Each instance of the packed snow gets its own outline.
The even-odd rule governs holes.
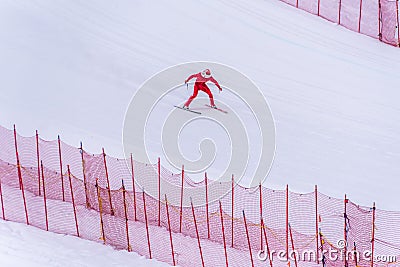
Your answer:
[[[117,251],[110,247],[101,244],[75,237],[66,235],[62,235],[44,231],[24,224],[0,220],[0,232],[1,236],[0,243],[0,266],[29,266],[33,267],[54,266],[91,266],[95,267],[102,266],[149,266],[160,267],[171,265],[154,260],[148,260],[141,256],[133,252],[121,251]]]
[[[31,136],[37,128],[43,139],[55,139],[58,133],[66,143],[78,146],[82,140],[86,150],[97,154],[103,146],[110,156],[123,157],[122,134],[124,115],[131,98],[139,86],[152,75],[172,65],[193,61],[214,61],[232,66],[252,79],[262,90],[271,108],[276,124],[276,155],[271,171],[264,183],[266,187],[282,189],[287,183],[294,192],[310,192],[317,183],[320,191],[333,197],[342,198],[346,192],[353,202],[369,206],[375,201],[380,209],[400,210],[396,200],[400,165],[400,108],[398,104],[400,79],[400,50],[291,7],[279,1],[242,1],[238,0],[194,1],[133,1],[123,0],[116,2],[101,0],[1,0],[0,5],[0,69],[2,75],[0,101],[0,125],[11,128],[15,122],[20,135]],[[91,242],[44,232],[14,223],[0,221],[1,240],[0,251],[0,262],[10,265],[32,265],[63,266],[75,255],[77,266],[94,266],[93,255],[100,256],[99,262],[118,265],[119,260],[128,259],[137,266],[163,266],[142,261],[141,257],[117,251]],[[190,93],[183,89],[182,99],[186,99]],[[224,94],[218,94],[215,98],[223,98]]]

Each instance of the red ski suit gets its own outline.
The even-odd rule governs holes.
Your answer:
[[[223,91],[221,87],[215,79],[211,76],[207,78],[203,77],[201,73],[197,73],[190,76],[185,80],[185,84],[186,83],[191,80],[191,79],[196,78],[196,80],[194,86],[194,90],[193,95],[189,98],[185,104],[185,106],[189,107],[190,103],[194,100],[193,99],[197,97],[198,93],[199,90],[205,92],[209,97],[210,101],[210,105],[212,106],[216,105],[214,103],[213,96],[210,90],[206,84],[206,82],[210,81],[214,83],[219,89],[221,91]]]

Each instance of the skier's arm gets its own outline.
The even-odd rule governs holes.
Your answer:
[[[221,92],[222,90],[222,88],[216,80],[212,77],[210,79],[211,83],[212,82],[218,87]]]
[[[188,83],[189,81],[197,76],[197,74],[193,74],[189,76],[185,81],[185,83]]]

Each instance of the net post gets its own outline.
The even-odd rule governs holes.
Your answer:
[[[318,4],[317,15],[320,16],[320,0],[318,0]]]
[[[124,185],[124,181],[122,179],[122,183],[123,201],[124,209],[125,223],[126,229],[127,247],[127,251],[129,252],[131,251],[131,247],[130,243],[129,234],[128,215],[127,211],[126,198],[126,190]]]
[[[315,228],[316,246],[316,261],[318,265],[319,263],[319,252],[318,248],[319,246],[318,239],[319,241],[318,235],[318,231],[319,227],[318,222],[318,189],[316,184],[315,187],[314,193],[315,197]]]
[[[18,175],[19,181],[19,189],[22,190],[22,176],[21,172],[19,156],[18,152],[17,137],[16,126],[14,123],[14,141],[16,156],[16,162]]]
[[[324,248],[324,244],[323,235],[320,228],[319,229],[319,239],[321,246],[321,252],[322,260],[321,258],[322,264],[324,267],[325,265],[325,261]]]
[[[225,257],[226,267],[228,267],[228,258],[226,246],[225,234],[224,229],[223,214],[221,201],[219,201],[220,218],[221,222],[222,234],[223,239],[224,251]]]
[[[339,0],[339,4],[338,15],[338,24],[341,25],[341,12],[342,4],[342,0]]]
[[[147,240],[148,246],[149,258],[152,259],[152,255],[151,248],[150,238],[148,224],[147,212],[146,205],[146,200],[144,188],[143,189],[142,193],[143,201],[143,206],[144,210],[146,229]]]
[[[354,262],[356,267],[358,266],[357,254],[357,250],[356,243],[354,240],[354,249],[353,247],[354,255],[353,253],[354,257]]]
[[[96,182],[95,185],[97,193],[98,202],[99,210],[100,220],[101,238],[99,239],[103,240],[103,244],[107,243],[106,242],[106,240],[104,228],[103,218],[102,201],[100,193],[100,188],[98,184],[98,178],[96,178]]]
[[[26,224],[29,225],[29,220],[27,206],[25,195],[21,168],[19,156],[17,142],[17,136],[16,127],[14,123],[14,139],[16,155],[17,166],[17,170],[19,181],[19,186],[21,191],[24,204],[25,217],[26,219]]]
[[[81,157],[82,167],[82,171],[84,182],[85,197],[86,205],[87,208],[90,208],[90,204],[88,195],[87,182],[86,174],[85,169],[84,153],[83,146],[82,142],[80,142],[80,148]]]
[[[299,6],[299,0],[296,0],[296,8],[300,7]]]
[[[344,202],[344,215],[343,213],[344,219],[344,239],[345,243],[344,250],[344,254],[347,255],[347,205],[348,201],[347,196],[345,193]],[[345,262],[345,267],[349,266],[348,265],[348,261],[346,256],[344,260]]]
[[[295,249],[294,242],[293,238],[292,231],[290,224],[289,223],[289,228],[291,243],[293,253],[295,253],[295,258],[294,256],[295,262],[295,267],[298,267],[297,258],[297,254]]]
[[[26,221],[26,224],[29,225],[29,220],[27,206],[25,194],[23,181],[22,176],[21,174],[21,180],[20,178],[21,184],[21,188],[22,194],[24,205]],[[19,173],[20,175],[21,173],[20,166],[18,167]]]
[[[374,201],[372,211],[373,212],[372,221],[372,231],[371,248],[371,267],[375,266],[374,265],[374,259],[375,241],[375,228],[376,210],[376,206]]]
[[[378,32],[379,32],[378,36],[380,41],[382,41],[382,34],[381,30],[382,26],[381,13],[382,15],[381,8],[381,0],[378,0]]]
[[[204,263],[203,255],[201,246],[199,234],[197,226],[197,222],[196,220],[194,208],[192,200],[191,201],[191,205],[192,213],[194,221],[194,224],[196,232],[197,239],[200,253],[202,264],[203,267],[205,266]]]
[[[5,212],[4,203],[3,197],[2,186],[1,175],[0,178],[0,198],[2,209],[2,216],[3,220],[6,220]]]
[[[181,185],[180,202],[180,216],[179,231],[181,234],[182,230],[182,224],[183,208],[183,201],[184,185],[184,165],[182,165],[181,178]]]
[[[104,162],[105,174],[107,182],[108,198],[109,198],[110,210],[112,216],[114,215],[114,211],[112,203],[111,195],[111,191],[110,187],[108,171],[107,165],[106,156],[104,149],[105,148],[102,148],[103,160]]]
[[[262,225],[263,212],[262,205],[263,207],[262,200],[262,192],[261,181],[259,184],[259,197],[260,213],[260,225]],[[260,228],[260,250],[264,249],[263,248],[263,230],[261,226]]]
[[[263,229],[264,237],[266,244],[267,251],[268,255],[269,263],[270,263],[270,267],[273,267],[273,264],[271,256],[270,251],[267,235],[266,230],[266,226],[265,226],[263,218],[261,218],[261,228]]]
[[[165,200],[167,216],[168,224],[169,235],[170,239],[171,251],[172,256],[173,266],[176,266],[174,250],[173,243],[171,228],[170,221],[169,213],[168,202],[166,194],[165,195]]]
[[[71,174],[70,170],[70,166],[68,164],[67,166],[68,176],[69,180],[70,190],[72,202],[73,209],[75,221],[76,228],[76,232],[78,237],[80,236],[79,231],[77,216],[76,211],[74,195],[73,191],[72,182]]]
[[[47,208],[46,189],[45,191],[45,181],[44,170],[43,163],[44,162],[40,161],[41,171],[42,182],[43,188],[44,209],[45,215],[46,231],[49,231],[48,215]]]
[[[286,220],[285,224],[286,230],[286,252],[287,260],[289,260],[289,187],[290,186],[286,185]]]
[[[233,249],[234,245],[234,176],[232,173],[231,190],[232,192],[231,197],[231,246]]]
[[[59,160],[60,170],[61,182],[62,198],[63,201],[65,201],[65,191],[64,187],[63,170],[62,157],[61,146],[61,142],[59,134],[58,137],[58,144]]]
[[[158,226],[160,226],[161,214],[161,172],[160,174],[161,168],[160,161],[160,157],[158,157]]]
[[[252,252],[250,240],[248,230],[247,223],[244,210],[242,210],[245,227],[246,235],[247,238],[249,251],[250,255],[251,263],[252,267],[254,267],[254,264]]]
[[[41,183],[40,166],[40,160],[39,145],[39,141],[38,130],[36,130],[36,135],[35,133],[36,141],[36,148],[37,162],[38,178],[38,194],[40,197],[41,193]]]
[[[210,229],[209,214],[208,191],[208,183],[207,172],[205,172],[205,187],[206,193],[205,191],[206,197],[206,212],[207,228],[207,236],[209,240],[210,238]]]
[[[400,31],[399,16],[399,0],[396,0],[396,8],[397,24],[397,30],[398,38],[398,42],[397,46],[400,47]]]
[[[135,181],[134,168],[134,163],[132,153],[130,154],[131,170],[131,175],[133,192],[134,210],[134,220],[137,221],[137,214],[136,197]]]
[[[362,11],[362,4],[363,0],[360,0],[359,15],[358,29],[358,33],[360,33],[361,27]]]

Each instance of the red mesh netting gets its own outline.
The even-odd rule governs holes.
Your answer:
[[[400,44],[399,29],[399,20],[398,1],[394,0],[281,0],[281,1],[306,11],[310,13],[318,15],[332,22],[337,23],[349,29],[350,30],[364,34],[374,38],[378,38],[384,42],[392,45],[399,46]]]
[[[399,45],[399,28],[398,1],[384,0],[380,0],[381,6],[381,18],[380,16],[381,24],[381,37],[384,42],[395,45]]]
[[[298,258],[298,266],[315,266],[317,261],[321,264],[323,250],[333,249],[344,250],[338,247],[338,240],[345,239],[350,253],[355,246],[360,253],[373,250],[376,255],[393,255],[395,262],[400,256],[400,236],[397,230],[400,224],[400,212],[390,212],[359,206],[351,202],[332,198],[317,192],[302,194],[281,190],[273,190],[263,187],[246,188],[236,185],[233,192],[228,190],[233,186],[231,182],[214,182],[210,180],[195,183],[185,174],[183,188],[188,191],[194,188],[207,189],[209,199],[214,199],[222,192],[228,192],[217,201],[211,201],[205,206],[190,206],[190,194],[185,191],[182,210],[180,206],[172,203],[179,203],[180,195],[171,195],[166,189],[161,187],[160,202],[134,183],[132,179],[141,179],[149,187],[157,187],[159,174],[161,184],[171,183],[180,188],[183,175],[172,173],[161,166],[158,173],[158,164],[145,164],[132,160],[117,159],[104,154],[93,155],[59,141],[45,141],[35,137],[23,137],[16,135],[19,165],[17,165],[16,149],[13,131],[0,127],[0,153],[1,217],[7,220],[24,223],[52,232],[72,235],[113,246],[117,249],[127,249],[172,264],[173,262],[169,229],[172,233],[173,252],[175,263],[181,266],[202,266],[202,258],[206,266],[225,266],[226,259],[230,266],[251,265],[251,255],[254,266],[267,266],[269,262],[258,259],[258,252],[267,245],[274,257],[273,266],[287,266],[286,257],[278,259],[278,251],[301,254],[314,252],[315,256],[310,260]],[[343,266],[344,259],[332,259],[325,255],[324,261],[330,266]],[[356,261],[361,266],[369,266],[370,262],[362,257]],[[348,266],[357,266],[354,258],[348,258]],[[205,190],[196,198],[206,200]],[[376,260],[374,266],[387,266]],[[227,260],[225,256],[223,236],[226,244]],[[244,213],[247,221],[247,232],[244,221]],[[39,162],[43,161],[43,171]],[[219,202],[223,211],[221,216]],[[294,265],[294,259],[289,257]]]

